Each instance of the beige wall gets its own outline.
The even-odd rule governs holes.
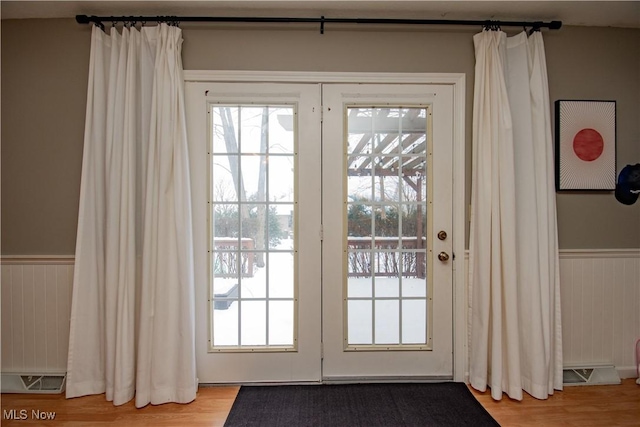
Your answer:
[[[76,24],[74,20],[2,21],[2,153],[2,254],[73,254],[75,245],[90,37],[90,27]],[[327,28],[324,35],[310,26],[292,26],[283,31],[274,26],[258,28],[249,26],[234,28],[209,25],[183,25],[185,43],[183,50],[184,69],[311,71],[418,72],[462,72],[467,74],[467,165],[469,169],[474,52],[471,37],[477,30],[472,28],[419,31],[407,28]],[[640,30],[566,27],[559,31],[545,31],[551,99],[604,99],[617,101],[618,143],[618,171],[626,164],[640,161]],[[621,248],[640,247],[640,202],[630,207],[619,204],[610,192],[586,194],[558,194],[560,248]]]
[[[68,20],[29,20],[25,21],[1,21],[1,48],[1,212],[1,254],[74,254],[82,152],[90,37],[90,31]]]

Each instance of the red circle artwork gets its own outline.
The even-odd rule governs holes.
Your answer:
[[[579,131],[575,136],[573,140],[573,148],[575,153],[581,160],[589,162],[595,160],[600,157],[603,152],[604,146],[604,142],[600,133],[593,129],[587,128]]]

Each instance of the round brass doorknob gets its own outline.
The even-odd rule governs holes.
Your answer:
[[[449,260],[449,255],[445,252],[441,252],[438,254],[438,258],[439,260],[444,262]]]

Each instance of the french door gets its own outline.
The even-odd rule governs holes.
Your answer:
[[[250,382],[306,382],[422,378],[452,378],[452,184],[453,92],[451,86],[441,85],[187,82],[186,94],[192,180],[196,277],[196,347],[198,376],[200,383]]]
[[[451,232],[452,228],[452,184],[453,92],[450,86],[422,85],[348,85],[336,84],[323,87],[323,267],[323,379],[330,380],[421,378],[451,378],[453,361]]]

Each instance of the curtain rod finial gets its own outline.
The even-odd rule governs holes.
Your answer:
[[[562,21],[551,21],[549,28],[553,30],[557,30],[561,28],[562,26]]]
[[[76,19],[77,23],[82,24],[89,24],[90,22],[90,20],[88,16],[86,15],[76,15]]]

